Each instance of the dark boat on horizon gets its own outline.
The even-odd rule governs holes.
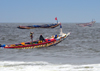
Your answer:
[[[23,29],[28,29],[41,28],[54,28],[60,25],[60,23],[58,23],[52,24],[54,23],[50,24],[38,25],[26,26],[19,26],[16,28]]]
[[[60,21],[59,24],[56,16],[55,20],[57,20],[57,23],[48,24],[38,25],[25,26],[19,26],[16,28],[23,29],[28,29],[41,28],[54,28],[60,25]]]

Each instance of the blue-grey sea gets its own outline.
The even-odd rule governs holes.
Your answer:
[[[62,27],[63,33],[66,33],[71,32],[71,34],[63,41],[55,46],[41,48],[27,49],[8,49],[0,48],[0,71],[100,71],[100,23],[96,23],[94,24],[90,27],[80,27],[77,25],[76,24],[78,23],[62,23]],[[60,26],[57,27],[52,29],[50,28],[44,28],[26,29],[19,29],[16,27],[20,25],[27,26],[31,25],[44,24],[42,23],[0,23],[0,44],[13,44],[18,43],[31,41],[30,38],[30,32],[34,32],[34,36],[33,40],[38,40],[41,33],[44,37],[44,38],[49,37],[53,36],[51,35],[59,34],[60,32]]]

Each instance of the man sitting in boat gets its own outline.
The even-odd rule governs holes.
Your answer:
[[[45,42],[44,36],[43,38],[42,33],[39,38],[39,40],[43,42],[44,40]]]

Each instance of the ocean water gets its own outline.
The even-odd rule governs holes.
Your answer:
[[[71,34],[63,41],[55,46],[47,47],[43,48],[25,49],[6,49],[0,48],[0,71],[100,71],[100,23],[96,23],[91,27],[80,27],[75,24],[77,23],[62,23],[63,31],[65,33],[71,32]],[[31,29],[18,29],[17,26],[22,25],[34,25],[39,23],[0,23],[0,44],[13,44],[18,43],[31,41],[30,38],[30,32],[34,32],[34,40],[35,40],[39,39],[39,35],[41,34],[45,37],[49,37],[52,35],[59,34],[60,30],[59,26],[53,29],[48,28],[48,29],[41,28]]]

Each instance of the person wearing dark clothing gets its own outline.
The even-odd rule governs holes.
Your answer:
[[[33,42],[33,34],[35,33],[31,32],[30,33],[31,42]]]
[[[44,36],[43,38],[42,33],[39,38],[39,40],[43,42],[44,40],[45,42]]]

